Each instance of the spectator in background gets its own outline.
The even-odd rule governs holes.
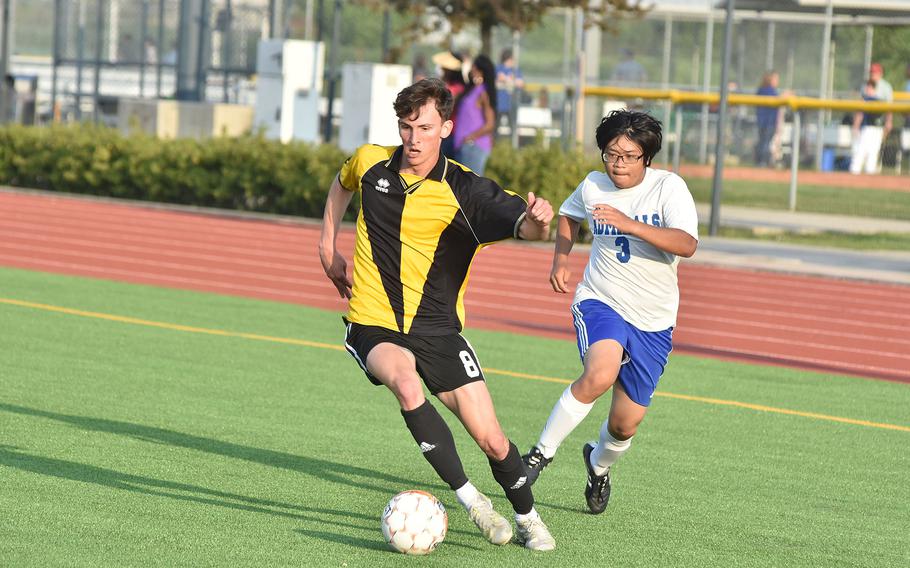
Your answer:
[[[119,39],[117,49],[117,60],[121,62],[130,63],[135,63],[139,62],[139,49],[131,33],[124,33]]]
[[[883,141],[891,130],[892,124],[892,113],[879,114],[858,112],[854,114],[853,127],[853,145],[851,157],[850,172],[858,175],[863,169],[867,173],[878,173],[879,155]],[[874,63],[870,66],[868,80],[861,89],[863,100],[891,102],[893,98],[893,90],[889,82],[883,78],[883,66],[878,63]]]
[[[643,66],[635,60],[634,51],[628,48],[622,49],[623,60],[615,67],[611,76],[611,81],[620,83],[631,84],[639,84],[647,82],[647,74]]]
[[[454,136],[455,160],[468,167],[478,175],[483,176],[486,163],[493,147],[493,135],[496,124],[496,110],[497,99],[495,66],[490,58],[482,54],[474,59],[469,76],[470,82],[468,88],[456,102]]]
[[[164,65],[176,65],[177,61],[177,46],[176,42],[172,42],[170,51],[165,52],[160,62]]]
[[[910,64],[908,64],[906,68],[905,74],[907,79],[905,85],[905,91],[910,93]],[[906,114],[904,117],[904,128],[910,128],[910,114]]]
[[[146,39],[144,46],[145,64],[156,64],[158,59],[157,52],[157,48],[154,42],[150,39]]]
[[[434,54],[431,59],[433,63],[437,67],[439,75],[452,95],[453,99],[457,101],[466,88],[466,84],[462,70],[463,58],[459,55],[450,51],[445,51]],[[450,134],[442,139],[441,152],[448,158],[455,159],[455,154],[454,135]],[[452,119],[454,124],[455,119],[454,113]]]
[[[755,150],[755,161],[757,166],[764,167],[772,165],[772,155],[771,150],[772,142],[777,131],[780,112],[780,107],[760,107],[756,108],[756,119],[758,130],[758,140]],[[761,84],[756,93],[757,95],[779,97],[779,74],[775,71],[770,71],[764,74]]]
[[[878,168],[878,160],[883,138],[882,133],[883,115],[879,113],[862,112],[859,133],[854,132],[850,169],[851,173],[859,175],[865,167],[866,173],[876,173]],[[870,79],[864,85],[861,95],[864,101],[880,101],[876,94],[876,83]]]
[[[422,53],[419,53],[414,56],[412,67],[412,81],[415,83],[430,76],[427,66],[426,56]]]
[[[511,131],[514,125],[515,111],[517,111],[517,103],[513,111],[512,98],[513,91],[524,87],[523,75],[515,65],[514,56],[511,49],[504,49],[501,53],[500,64],[496,66],[497,107],[496,105],[497,116],[496,123],[501,125],[505,121]]]

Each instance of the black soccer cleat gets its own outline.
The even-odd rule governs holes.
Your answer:
[[[522,456],[522,460],[525,466],[527,478],[527,483],[529,487],[535,482],[544,468],[551,463],[553,458],[545,458],[542,453],[536,445],[526,455]]]
[[[603,513],[608,504],[611,491],[611,484],[609,470],[602,476],[596,475],[590,462],[590,456],[595,447],[592,443],[588,442],[583,447],[583,456],[587,472],[587,484],[585,490],[585,495],[588,507],[593,514],[598,514]]]

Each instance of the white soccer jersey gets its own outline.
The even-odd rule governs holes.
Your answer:
[[[558,213],[579,222],[586,219],[593,235],[590,257],[582,280],[576,290],[574,303],[593,298],[603,301],[621,315],[627,322],[644,331],[661,331],[675,325],[679,302],[677,271],[679,257],[659,249],[636,237],[618,232],[614,226],[594,222],[592,214],[596,204],[608,204],[634,219],[654,226],[679,229],[698,239],[698,220],[694,201],[684,180],[673,172],[647,168],[642,184],[631,188],[618,190],[605,172],[591,172],[561,206]]]

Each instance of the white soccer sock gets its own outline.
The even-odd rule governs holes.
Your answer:
[[[554,406],[539,439],[537,446],[546,458],[552,458],[563,441],[583,420],[594,406],[594,402],[590,403],[582,403],[574,397],[569,386],[565,390],[560,398]]]
[[[525,522],[529,520],[536,519],[540,518],[539,514],[533,506],[531,510],[528,514],[520,514],[516,513],[515,518],[516,522]]]
[[[599,442],[591,453],[590,458],[591,465],[596,475],[603,475],[630,447],[632,438],[625,440],[617,440],[609,433],[608,426],[608,421],[604,421],[601,428]]]
[[[469,481],[456,490],[456,497],[459,503],[467,510],[469,510],[471,505],[478,496],[479,492],[473,484]]]

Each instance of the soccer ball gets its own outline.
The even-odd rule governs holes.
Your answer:
[[[427,492],[416,490],[408,490],[395,495],[386,506],[381,519],[382,533],[387,543],[395,550],[402,553],[416,555],[423,555],[431,553],[445,537],[448,523],[446,510],[441,502],[435,497]]]

